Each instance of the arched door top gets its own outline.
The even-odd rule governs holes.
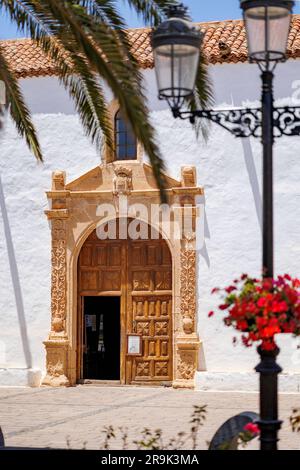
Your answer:
[[[120,325],[116,325],[121,331],[120,372],[121,382],[129,384],[146,383],[157,384],[172,382],[173,357],[172,292],[172,263],[170,250],[161,236],[154,238],[133,240],[129,238],[121,240],[117,239],[99,240],[96,230],[87,239],[80,252],[78,267],[78,293],[80,298],[79,307],[79,317],[84,315],[84,305],[86,297],[120,297]],[[84,319],[79,318],[79,323],[82,327],[78,339],[79,364],[78,379],[92,377],[83,377],[83,367],[82,360],[86,346],[84,343],[86,336]],[[128,352],[128,341],[133,340],[127,336],[137,336],[141,341],[141,349],[136,357]],[[151,236],[150,227],[146,226]],[[118,220],[117,229],[121,222]]]

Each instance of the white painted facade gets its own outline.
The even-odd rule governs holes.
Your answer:
[[[0,134],[0,205],[1,209],[0,234],[0,385],[37,385],[45,371],[45,353],[43,343],[50,328],[50,231],[44,212],[48,205],[45,193],[51,186],[51,172],[58,169],[67,171],[67,181],[74,179],[100,163],[101,155],[84,135],[72,104],[57,79],[48,77],[21,80],[26,99],[30,106],[39,135],[45,159],[45,164],[37,164],[28,150],[24,141],[18,137],[12,123],[8,120]],[[200,221],[199,230],[204,227],[205,243],[198,252],[198,304],[199,334],[203,344],[200,356],[201,371],[196,374],[197,389],[257,390],[257,377],[252,371],[258,360],[256,350],[232,345],[234,331],[224,326],[220,314],[208,320],[207,314],[219,301],[210,294],[212,287],[225,285],[243,272],[259,276],[261,264],[261,144],[259,139],[237,139],[215,125],[211,125],[210,139],[206,145],[200,137],[198,141],[189,123],[173,119],[165,104],[157,100],[154,71],[147,70],[145,76],[153,122],[157,129],[158,138],[170,175],[179,178],[181,165],[188,164],[197,166],[198,183],[205,188],[205,217]],[[300,216],[300,138],[282,138],[275,143],[275,261],[277,273],[299,274],[300,250],[299,220]],[[260,89],[259,69],[254,65],[240,64],[210,66],[217,106],[259,105]],[[291,59],[276,70],[275,94],[279,104],[292,103],[300,106],[300,61]],[[281,377],[281,390],[300,391],[300,353],[297,349],[297,342],[288,335],[281,335],[278,341],[281,347],[280,362],[286,374]]]

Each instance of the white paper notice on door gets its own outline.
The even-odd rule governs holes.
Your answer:
[[[136,334],[130,335],[130,333],[127,337],[127,342],[128,342],[127,346],[128,350],[128,354],[136,355],[140,355],[141,353],[141,336],[139,335],[134,335]]]

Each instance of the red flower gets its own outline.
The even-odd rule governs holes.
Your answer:
[[[272,311],[273,313],[277,313],[286,312],[288,310],[288,306],[286,302],[285,301],[277,302],[279,301],[274,301],[272,304]]]
[[[300,280],[298,279],[294,279],[292,283],[295,288],[300,287]]]
[[[269,324],[269,326],[264,327],[261,333],[261,337],[262,339],[269,338],[273,338],[275,334],[280,333],[280,329],[278,325],[273,325]]]
[[[253,341],[257,341],[261,338],[259,338],[259,333],[249,332],[249,338]]]
[[[260,431],[258,426],[256,424],[252,423],[249,423],[244,426],[244,430],[247,431],[256,436],[257,435],[259,435]]]
[[[257,317],[256,320],[256,322],[258,329],[262,329],[264,327],[268,324],[268,319],[264,317]]]
[[[267,301],[265,297],[260,297],[257,302],[257,306],[260,308],[264,308],[266,304]]]
[[[276,349],[276,344],[273,339],[271,340],[263,340],[262,342],[262,346],[261,344],[262,349],[266,351],[270,351]]]
[[[212,312],[211,310],[208,314],[208,316],[209,318],[213,316],[214,314],[213,310]]]
[[[222,310],[226,310],[227,309],[229,305],[227,304],[223,304],[219,306],[219,309]]]
[[[236,290],[237,288],[234,286],[230,286],[226,288],[225,291],[229,294]]]
[[[264,279],[262,284],[262,288],[267,291],[268,291],[272,290],[273,286],[273,280],[271,279]]]
[[[247,331],[248,329],[248,325],[247,321],[243,320],[241,321],[237,321],[236,328],[241,331]]]
[[[221,290],[218,288],[213,288],[211,292],[211,294],[214,294],[219,292]]]
[[[237,330],[245,333],[242,337],[242,342],[246,347],[250,347],[255,342],[261,341],[262,348],[266,350],[272,350],[276,347],[274,336],[279,333],[292,333],[296,336],[300,336],[300,280],[292,278],[287,274],[283,276],[279,276],[275,279],[268,278],[258,279],[250,278],[244,273],[240,279],[235,279],[231,285],[221,290],[223,302],[218,308],[222,311],[227,311],[224,317],[224,322],[226,326],[232,326]],[[209,312],[208,317],[213,316],[214,312]],[[213,292],[219,292],[221,289],[214,289]],[[232,340],[235,344],[236,339]]]
[[[252,343],[250,338],[244,335],[242,337],[242,341],[245,346],[247,347],[251,347]]]

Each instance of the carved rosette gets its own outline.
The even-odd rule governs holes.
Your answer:
[[[179,374],[179,379],[188,380],[193,380],[196,369],[195,359],[195,355],[193,351],[183,351],[179,353],[178,367],[177,365],[177,367]]]
[[[61,219],[54,219],[52,222],[52,246],[51,261],[52,265],[51,288],[51,333],[56,334],[61,334],[65,332],[66,312],[66,239],[65,220]]]

